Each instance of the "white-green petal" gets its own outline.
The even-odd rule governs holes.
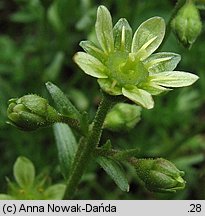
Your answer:
[[[148,70],[149,72],[153,73],[157,73],[167,71],[171,71],[175,69],[177,65],[180,61],[181,60],[181,56],[178,54],[173,53],[169,52],[159,52],[161,53],[157,53],[153,54],[147,58],[144,62],[145,66]]]
[[[155,74],[150,76],[150,81],[156,84],[161,85],[165,87],[183,87],[191,85],[198,80],[199,77],[197,75],[186,72],[176,71],[167,71],[169,72],[164,72]]]
[[[130,88],[122,88],[122,93],[123,95],[131,100],[137,104],[143,107],[148,109],[152,109],[154,106],[154,102],[152,97],[151,94],[144,90],[140,89],[136,88],[138,87],[133,86],[132,88],[128,87]]]
[[[115,50],[124,51],[130,52],[131,48],[132,38],[132,30],[128,22],[125,18],[121,18],[115,25],[113,29],[114,41],[114,46]]]
[[[173,89],[163,87],[159,85],[158,85],[155,83],[149,81],[149,82],[141,84],[140,87],[140,88],[145,90],[151,94],[152,95],[158,95],[164,92],[167,92],[172,90]]]
[[[140,59],[143,60],[147,58],[149,56],[158,48],[162,41],[164,37],[165,31],[165,23],[163,18],[159,17],[153,17],[142,23],[136,31],[133,38],[131,51],[135,53],[137,53],[138,52]]]
[[[25,157],[21,156],[19,157],[18,157],[14,165],[13,169],[13,173],[16,181],[21,188],[32,188],[35,180],[35,168],[32,162],[28,159]]]
[[[99,78],[107,78],[107,75],[105,73],[106,69],[105,65],[102,64],[98,59],[94,57],[89,54],[82,52],[77,52],[74,57],[74,60],[81,69],[87,74],[94,77]]]
[[[89,54],[95,57],[100,60],[104,60],[106,57],[105,53],[92,42],[90,41],[81,41],[79,45]]]
[[[111,95],[121,95],[122,93],[122,88],[116,85],[117,84],[116,81],[113,81],[109,79],[99,79],[97,80],[99,84],[102,89],[102,90]]]
[[[109,53],[113,51],[114,50],[114,46],[113,31],[112,18],[109,11],[108,10],[105,6],[99,6],[97,12],[97,18],[95,26],[96,34],[98,41],[102,48],[106,53]]]

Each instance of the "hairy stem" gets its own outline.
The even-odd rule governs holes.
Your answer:
[[[99,106],[95,117],[93,121],[91,130],[89,131],[88,136],[82,139],[79,146],[76,154],[74,160],[72,168],[71,173],[68,180],[67,185],[64,196],[64,199],[72,199],[73,196],[76,190],[82,176],[89,163],[90,160],[93,152],[98,145],[101,137],[103,124],[107,113],[111,107],[117,102],[113,99],[116,97],[112,97],[108,95],[103,95],[103,98]]]

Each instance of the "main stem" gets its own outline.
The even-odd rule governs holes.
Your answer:
[[[78,149],[74,159],[73,165],[70,176],[68,180],[67,185],[64,196],[64,199],[72,199],[73,196],[76,190],[82,176],[89,163],[90,160],[93,152],[98,145],[101,137],[103,124],[107,113],[109,110],[114,104],[114,102],[111,96],[107,95],[103,95],[103,98],[98,108],[95,118],[94,117],[92,128],[89,133],[87,137],[81,139],[81,141],[78,147]]]

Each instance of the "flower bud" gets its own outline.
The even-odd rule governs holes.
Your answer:
[[[159,159],[140,159],[136,161],[135,166],[137,173],[139,177],[144,183],[147,189],[154,192],[175,192],[178,190],[184,189],[185,185],[185,180],[181,177],[184,176],[184,172],[177,169],[175,165],[169,161],[162,158],[157,158]]]
[[[12,99],[9,100],[9,105],[7,110],[7,114],[10,121],[9,123],[17,127],[22,130],[26,130],[29,131],[37,129],[41,127],[45,127],[50,125],[60,120],[60,116],[56,110],[52,107],[49,104],[47,100],[39,96],[32,94],[30,95],[26,95],[20,98]]]
[[[199,12],[198,10],[192,1],[187,1],[187,3],[183,6],[181,8],[178,12],[174,19],[172,20],[171,25],[172,28],[177,37],[182,44],[186,47],[191,47],[191,46],[195,41],[196,40],[200,33],[202,28],[202,24],[200,18]]]
[[[141,107],[134,105],[123,103],[118,103],[120,104],[115,105],[112,109],[107,115],[104,123],[104,127],[113,131],[128,130],[134,128],[135,125],[140,121],[141,111]]]

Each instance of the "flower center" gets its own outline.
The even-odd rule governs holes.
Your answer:
[[[123,52],[118,51],[111,54],[110,55],[106,63],[105,63],[108,69],[108,75],[111,79],[116,80],[118,84],[122,86],[127,85],[136,85],[143,81],[147,78],[148,74],[147,70],[139,59],[135,58],[133,54],[131,54],[124,52]]]

